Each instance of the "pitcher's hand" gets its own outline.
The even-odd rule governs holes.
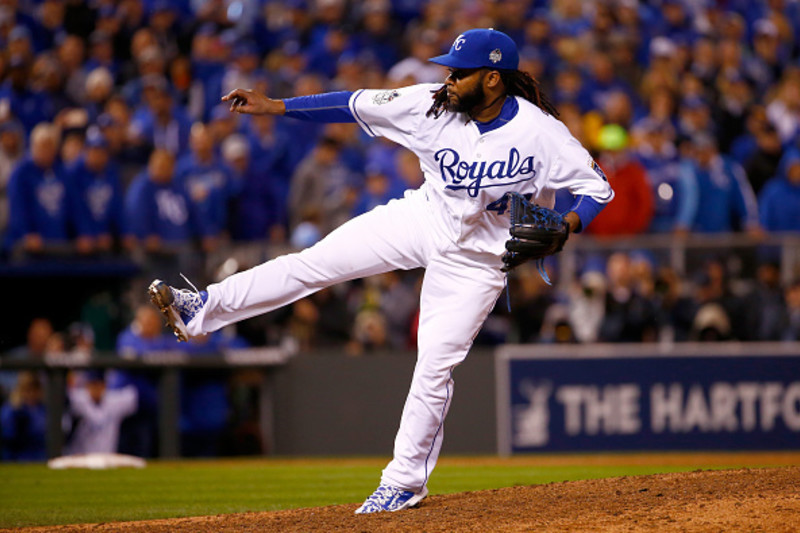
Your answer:
[[[282,115],[285,113],[285,106],[283,101],[278,99],[272,99],[255,91],[247,89],[235,89],[221,98],[225,102],[230,102],[230,111],[239,113],[259,115],[261,114]]]

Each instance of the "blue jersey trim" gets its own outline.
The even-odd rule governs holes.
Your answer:
[[[334,123],[357,122],[349,107],[349,99],[353,93],[348,91],[335,92],[290,98],[283,100],[286,107],[285,116],[302,120],[324,123]]]
[[[502,107],[499,115],[490,121],[485,123],[475,120],[474,121],[481,134],[484,134],[499,128],[515,117],[518,112],[519,108],[516,98],[512,96],[513,97],[507,97]]]
[[[376,137],[378,136],[363,119],[359,116],[356,106],[356,102],[360,96],[364,93],[363,88],[355,93],[355,95],[352,101],[352,113],[354,114],[357,121],[367,132],[371,137]]]
[[[581,222],[581,227],[574,232],[578,233],[585,229],[597,215],[608,204],[604,203],[600,203],[591,197],[583,195],[579,195],[575,197],[575,201],[571,207],[566,212],[575,212],[578,216]]]

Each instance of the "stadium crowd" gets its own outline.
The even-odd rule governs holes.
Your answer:
[[[340,223],[421,184],[422,176],[414,155],[384,140],[368,138],[355,124],[328,125],[230,113],[219,97],[235,87],[250,87],[277,97],[443,81],[446,72],[425,60],[448,49],[454,36],[471,27],[494,27],[511,35],[521,50],[521,67],[540,81],[573,134],[594,154],[618,195],[587,230],[597,237],[741,233],[754,237],[800,230],[800,3],[796,0],[608,0],[588,3],[580,0],[365,0],[2,0],[0,12],[0,261],[10,264],[78,256],[102,263],[110,257],[135,257],[147,276],[184,271],[210,281],[204,256],[255,243],[282,250],[308,247]],[[510,310],[501,300],[476,342],[619,342],[708,340],[800,340],[800,281],[784,285],[772,255],[760,256],[751,280],[732,279],[725,256],[711,256],[685,278],[646,251],[587,257],[574,282],[548,287],[533,268],[521,267],[509,278]],[[93,339],[115,339],[101,346],[131,357],[166,349],[182,349],[198,355],[229,346],[277,344],[289,336],[303,348],[343,348],[352,354],[413,347],[419,272],[390,273],[324,290],[285,309],[187,345],[179,345],[162,329],[159,314],[135,301],[122,314],[125,328],[100,320],[55,333],[47,317],[32,320],[28,345],[3,357],[40,356],[48,350],[92,349]],[[3,378],[3,440],[22,410],[29,414],[28,428],[43,426],[37,376],[26,375],[17,382]],[[211,401],[193,405],[217,414],[211,427],[188,423],[186,433],[217,431],[225,424],[225,385],[202,381],[184,391]],[[153,407],[153,390],[118,372],[102,379],[112,391],[137,386],[140,415]]]

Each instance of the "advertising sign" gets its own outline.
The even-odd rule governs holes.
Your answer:
[[[568,347],[506,346],[497,352],[499,447],[501,454],[538,451],[758,449],[800,449],[800,353],[794,344],[718,345],[676,345],[665,353],[664,349],[639,345],[572,346]]]

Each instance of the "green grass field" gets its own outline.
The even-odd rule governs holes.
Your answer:
[[[0,528],[9,527],[136,520],[254,511],[264,511],[360,502],[375,488],[386,459],[256,459],[205,461],[150,462],[145,469],[89,470],[49,470],[43,465],[0,464]],[[660,455],[615,454],[578,456],[532,456],[503,459],[493,458],[447,458],[442,460],[429,484],[431,495],[572,480],[682,471],[706,468],[773,466],[797,463],[798,456],[721,454],[711,455],[672,454]]]

